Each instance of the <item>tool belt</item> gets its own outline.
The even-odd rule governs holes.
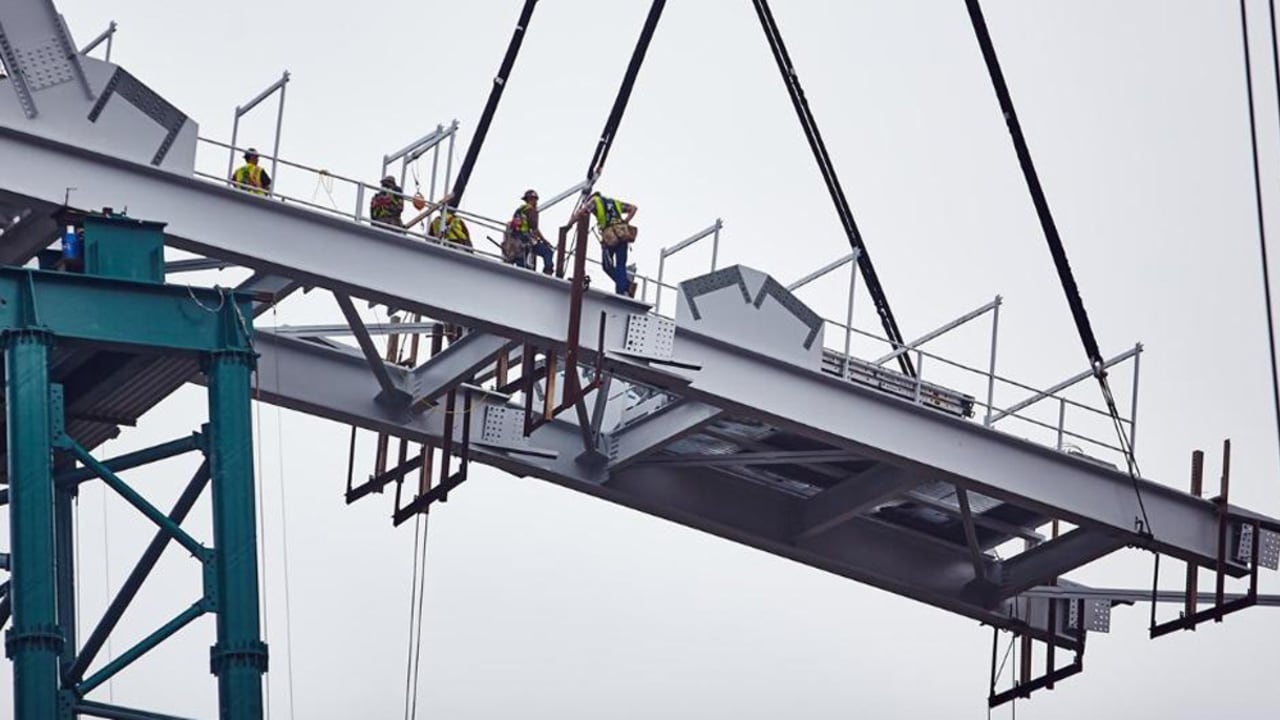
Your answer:
[[[610,225],[603,230],[601,234],[601,242],[607,248],[612,248],[621,243],[631,243],[635,242],[639,230],[633,225],[624,221],[620,221]]]

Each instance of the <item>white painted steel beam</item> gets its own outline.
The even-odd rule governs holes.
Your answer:
[[[720,413],[719,408],[706,403],[677,401],[675,405],[613,433],[607,433],[605,439],[611,472],[616,472],[659,450],[666,445],[694,433],[714,420]]]
[[[452,343],[440,353],[411,372],[409,389],[413,396],[412,406],[416,408],[424,404],[434,404],[437,399],[464,382],[468,382],[478,371],[495,362],[502,352],[509,352],[518,345],[515,341],[486,333],[472,332]]]
[[[986,600],[972,592],[973,570],[965,549],[872,519],[858,517],[817,537],[792,541],[802,519],[803,500],[715,470],[638,466],[613,475],[606,484],[600,466],[574,461],[582,442],[577,428],[556,420],[534,432],[530,444],[558,451],[556,459],[504,453],[473,445],[471,459],[522,476],[532,476],[924,602],[1001,628],[1017,625],[1008,612],[1012,599],[985,605]],[[360,354],[263,332],[256,337],[255,349],[259,354],[259,393],[265,401],[302,412],[439,446],[444,425],[440,413],[406,414],[372,400],[380,388]],[[480,423],[486,405],[502,402],[490,396],[477,396],[473,422]],[[403,370],[389,366],[391,373]]]
[[[60,202],[67,182],[76,182],[78,202],[88,206],[129,206],[133,215],[168,221],[172,245],[294,279],[517,339],[530,339],[559,346],[564,342],[570,284],[476,256],[339,219],[5,128],[0,128],[0,167],[25,167],[3,181],[8,190],[47,202]],[[1211,566],[1217,555],[1217,509],[1209,502],[1146,480],[1138,481],[1154,535],[1149,539],[1137,531],[1138,500],[1128,475],[826,375],[817,368],[802,367],[684,329],[677,329],[674,355],[701,370],[660,371],[609,352],[606,365],[621,377],[668,384],[678,395],[740,416],[754,418],[852,452],[955,483],[966,488],[1191,561]],[[605,349],[622,348],[627,315],[648,307],[618,295],[589,291],[584,302],[580,339],[584,360],[592,358],[602,312],[607,318]],[[1232,513],[1254,516],[1234,507]]]

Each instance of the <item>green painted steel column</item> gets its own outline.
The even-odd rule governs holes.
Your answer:
[[[267,648],[259,636],[259,603],[250,399],[254,356],[251,350],[225,350],[208,355],[205,366],[208,382],[210,420],[208,449],[214,520],[217,643],[211,651],[211,668],[219,683],[220,718],[231,720],[258,720],[263,717],[262,676],[267,668]]]
[[[10,499],[12,625],[5,638],[6,654],[13,662],[15,718],[26,720],[56,720],[59,696],[59,660],[64,642],[59,627],[55,571],[54,494],[51,461],[51,434],[49,400],[48,351],[54,336],[41,330],[19,330],[4,332],[3,343],[5,349],[8,474]]]
[[[64,636],[64,643],[60,658],[60,676],[74,663],[77,648],[75,588],[74,521],[74,505],[78,487],[72,486],[66,488],[55,487],[54,509],[58,622]],[[64,703],[59,717],[68,720],[80,716],[72,711],[70,703]],[[55,457],[55,471],[63,469],[68,470],[74,467],[74,462]],[[57,412],[59,408],[55,406],[50,411]]]

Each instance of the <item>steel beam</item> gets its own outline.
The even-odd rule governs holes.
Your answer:
[[[82,700],[74,705],[75,712],[83,715],[111,720],[190,720],[186,718],[135,709],[87,700]]]
[[[879,464],[866,471],[858,474],[814,496],[803,503],[801,515],[801,526],[796,538],[806,539],[830,530],[872,509],[877,505],[923,482],[921,478],[888,464]]]
[[[811,451],[767,451],[704,455],[677,455],[651,456],[639,461],[647,465],[676,465],[694,467],[727,466],[803,465],[862,461],[866,458],[843,450],[813,450]]]
[[[447,392],[470,380],[480,370],[494,363],[500,354],[511,351],[519,343],[508,339],[485,333],[472,332],[452,343],[444,350],[411,372],[408,379],[408,386],[413,396],[412,404],[415,408],[434,403]]]
[[[135,214],[166,219],[173,246],[429,315],[508,337],[561,346],[570,286],[562,280],[513,269],[487,259],[309,211],[6,128],[0,128],[0,166],[22,166],[28,170],[4,181],[11,191],[48,202],[60,202],[67,177],[77,177],[80,200],[88,206],[128,204]],[[702,370],[660,374],[644,364],[609,354],[605,368],[625,378],[643,377],[649,382],[669,381],[676,394],[900,466],[933,474],[965,488],[1079,525],[1116,533],[1140,545],[1207,566],[1215,562],[1217,539],[1216,514],[1212,503],[1143,479],[1138,483],[1155,536],[1145,539],[1133,522],[1141,513],[1128,475],[824,375],[816,368],[801,367],[685,329],[676,329],[675,355]],[[601,311],[608,315],[605,349],[623,348],[624,317],[646,307],[622,296],[588,291],[579,341],[589,362],[596,342]],[[1252,517],[1248,512],[1232,507],[1233,515]],[[1262,518],[1267,525],[1280,527],[1274,518]]]
[[[65,670],[64,676],[70,684],[78,683],[85,671],[89,667],[160,558],[172,536],[163,530],[158,530],[136,565],[122,584],[113,599],[70,667]],[[171,522],[181,525],[208,483],[209,477],[208,461],[201,464],[168,515]]]
[[[606,434],[605,439],[610,460],[609,467],[611,472],[617,472],[673,442],[696,432],[720,415],[719,407],[697,402],[677,402],[673,407],[654,414],[626,427],[620,431]]]
[[[875,459],[898,465],[1043,514],[1126,537],[1133,543],[1210,567],[1217,556],[1217,513],[1214,504],[1145,479],[1136,481],[1154,532],[1150,539],[1138,531],[1136,520],[1141,517],[1135,485],[1128,475],[1036,444],[864,388],[680,328],[676,337],[677,354],[702,368],[689,383],[669,388],[687,399],[718,406],[731,415],[749,417]],[[625,377],[636,371],[627,360],[607,358],[606,369]],[[1247,518],[1257,515],[1233,506],[1231,513]],[[1263,517],[1263,522],[1278,527],[1275,518]],[[1230,571],[1240,575],[1245,569],[1234,564]]]
[[[164,218],[171,246],[272,274],[466,326],[555,347],[564,343],[563,316],[568,306],[569,282],[515,268],[488,258],[305,209],[295,204],[272,202],[261,197],[0,126],[0,165],[28,168],[21,179],[3,181],[6,188],[25,197],[61,203],[67,177],[77,177],[77,201],[82,207],[128,206],[133,216]],[[596,345],[600,312],[611,314],[605,347],[623,347],[626,314],[647,311],[646,303],[594,289],[586,292],[580,341],[585,350]]]
[[[14,625],[5,638],[6,656],[12,659],[14,718],[54,719],[58,710],[59,660],[65,640],[58,626],[55,571],[54,490],[51,468],[51,422],[47,352],[54,338],[46,332],[10,330],[4,333],[8,480],[10,485],[11,600]]]
[[[470,459],[522,476],[532,476],[888,590],[1003,628],[1018,624],[1008,612],[981,606],[964,593],[974,574],[965,549],[866,518],[857,518],[817,537],[795,542],[804,500],[712,469],[637,466],[617,473],[574,461],[581,445],[580,433],[573,424],[556,419],[537,429],[528,442],[553,451],[554,457],[536,457],[473,446]],[[260,397],[265,401],[326,418],[436,446],[441,444],[443,421],[440,413],[418,416],[396,412],[372,400],[379,387],[360,357],[303,341],[260,333],[255,346],[260,356]],[[486,406],[506,406],[494,397],[475,397],[474,423],[481,423]]]
[[[382,401],[402,406],[407,405],[411,400],[411,395],[399,386],[392,377],[355,307],[350,298],[341,292],[333,294],[370,368],[382,389],[377,397]]]
[[[966,543],[975,572],[975,577],[984,581],[988,579],[985,571],[984,556],[978,540],[975,526],[967,491],[962,488],[956,487],[956,493],[957,501],[959,506]]]
[[[215,550],[214,573],[217,591],[217,642],[211,653],[211,669],[218,678],[220,716],[229,720],[260,720],[263,716],[262,677],[267,668],[267,646],[259,637],[258,581],[252,439],[250,402],[254,353],[246,350],[226,350],[206,358],[209,406],[208,453],[212,492]]]
[[[35,322],[61,338],[90,341],[110,345],[138,345],[179,352],[211,351],[221,347],[225,326],[218,308],[235,304],[246,317],[252,312],[248,300],[229,291],[110,279],[69,273],[0,267],[0,327],[19,327]]]
[[[1148,589],[1092,588],[1073,584],[1067,587],[1057,586],[1040,586],[1023,591],[1022,596],[1030,598],[1105,600],[1115,604],[1150,603],[1153,599],[1157,602],[1182,604],[1186,603],[1186,594],[1180,591],[1158,590],[1154,594]],[[1280,595],[1272,594],[1257,594],[1256,604],[1261,606],[1280,607]],[[1224,600],[1228,602],[1236,602],[1244,599],[1249,596],[1244,593],[1225,593]]]
[[[1125,546],[1125,541],[1101,532],[1077,528],[1057,538],[1027,550],[1001,563],[1001,581],[999,587],[999,598],[1011,597],[1035,586],[1048,583],[1067,572],[1113,552]]]
[[[200,449],[203,440],[200,433],[193,433],[188,436],[98,462],[103,467],[116,473],[175,456]],[[55,475],[54,480],[60,486],[74,486],[97,477],[97,473],[92,468],[85,467],[63,470]]]

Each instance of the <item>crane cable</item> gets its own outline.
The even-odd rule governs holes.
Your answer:
[[[657,25],[666,4],[666,0],[654,0],[647,16],[618,92],[592,158],[587,169],[586,178],[592,185],[602,172],[630,98],[631,93]],[[583,191],[582,196],[586,197],[590,191],[590,186]]]
[[[525,0],[522,10],[497,75],[494,79],[492,88],[461,166],[452,191],[453,198],[451,203],[455,208],[460,204],[479,153],[486,137],[522,43],[537,0]]]
[[[905,348],[906,343],[898,327],[844,193],[806,97],[770,9],[767,0],[753,0],[756,11],[809,145],[813,153],[850,245],[857,253],[857,263],[885,332],[894,349]],[[916,377],[916,371],[907,353],[901,353],[897,357],[901,370],[910,377]]]
[[[1152,531],[1138,480],[1140,473],[1129,439],[1126,435],[1108,380],[1105,362],[1102,356],[1061,239],[1035,168],[1023,133],[978,0],[965,0],[968,13],[1020,164],[1021,169],[1034,205],[1079,335],[1094,375],[1098,382],[1118,437],[1141,514],[1141,518],[1135,518],[1135,528],[1140,536],[1152,537]]]
[[[1277,367],[1277,352],[1265,227],[1262,190],[1256,126],[1246,4],[1241,0],[1240,9],[1244,56],[1245,75],[1247,90],[1257,223],[1267,327],[1268,346],[1271,372],[1273,402],[1278,438],[1277,450],[1280,451],[1280,372]],[[1280,102],[1280,48],[1277,43],[1275,0],[1268,0],[1269,18],[1270,22],[1269,29],[1277,97]]]

